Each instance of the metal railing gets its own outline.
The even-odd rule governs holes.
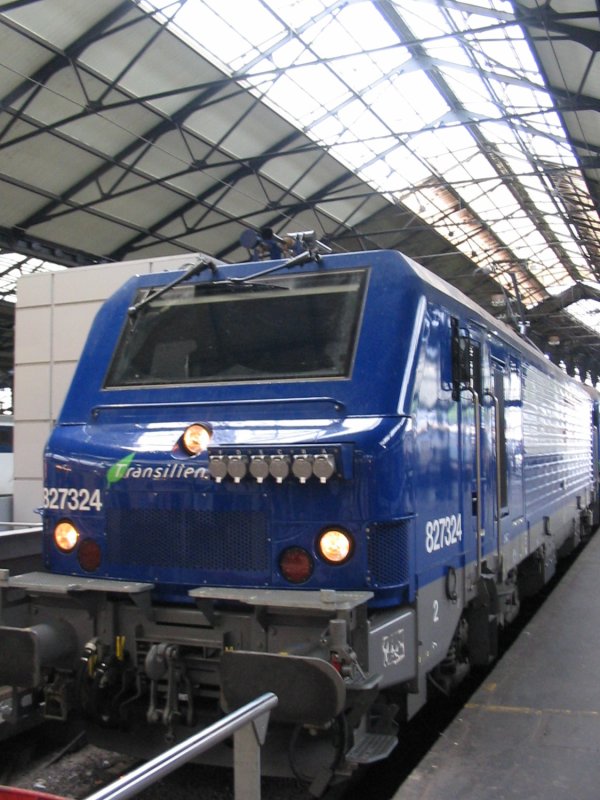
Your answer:
[[[203,730],[195,734],[86,798],[86,800],[124,800],[136,794],[200,754],[233,735],[234,739],[234,800],[260,800],[260,749],[265,739],[271,709],[277,705],[278,699],[274,693],[266,693]]]

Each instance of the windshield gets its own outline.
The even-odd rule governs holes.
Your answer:
[[[277,286],[268,281],[207,283],[177,287],[157,300],[149,302],[140,315],[125,326],[105,383],[106,388],[161,384],[210,383],[346,377],[350,375],[366,280],[366,270],[348,272],[322,273],[283,277],[277,275]],[[148,296],[145,288],[136,294],[135,303]]]

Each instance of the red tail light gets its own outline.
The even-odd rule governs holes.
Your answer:
[[[86,572],[93,572],[97,570],[101,562],[101,551],[99,545],[92,539],[85,539],[80,544],[77,556],[80,565]]]
[[[280,568],[281,572],[286,579],[292,583],[298,584],[307,581],[313,573],[313,560],[310,554],[305,550],[299,547],[291,547],[282,552],[280,559]]]

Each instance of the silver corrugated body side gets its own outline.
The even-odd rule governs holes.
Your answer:
[[[590,423],[592,403],[585,391],[572,383],[559,382],[537,369],[529,367],[525,372],[523,398],[523,434],[525,483],[525,501],[528,518],[534,518],[546,514],[554,502],[564,500],[565,495],[581,495],[586,498],[593,481],[592,459],[593,455],[592,432]]]

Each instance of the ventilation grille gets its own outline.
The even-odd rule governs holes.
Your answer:
[[[368,547],[368,562],[371,581],[371,585],[379,587],[392,586],[407,583],[409,579],[409,549],[408,544],[409,538],[410,520],[407,519],[388,523],[376,523],[371,526]]]
[[[114,564],[162,568],[174,568],[251,573],[264,573],[269,564],[267,528],[265,514],[258,512],[228,512],[153,510],[114,510],[107,513],[107,537],[108,559]]]

